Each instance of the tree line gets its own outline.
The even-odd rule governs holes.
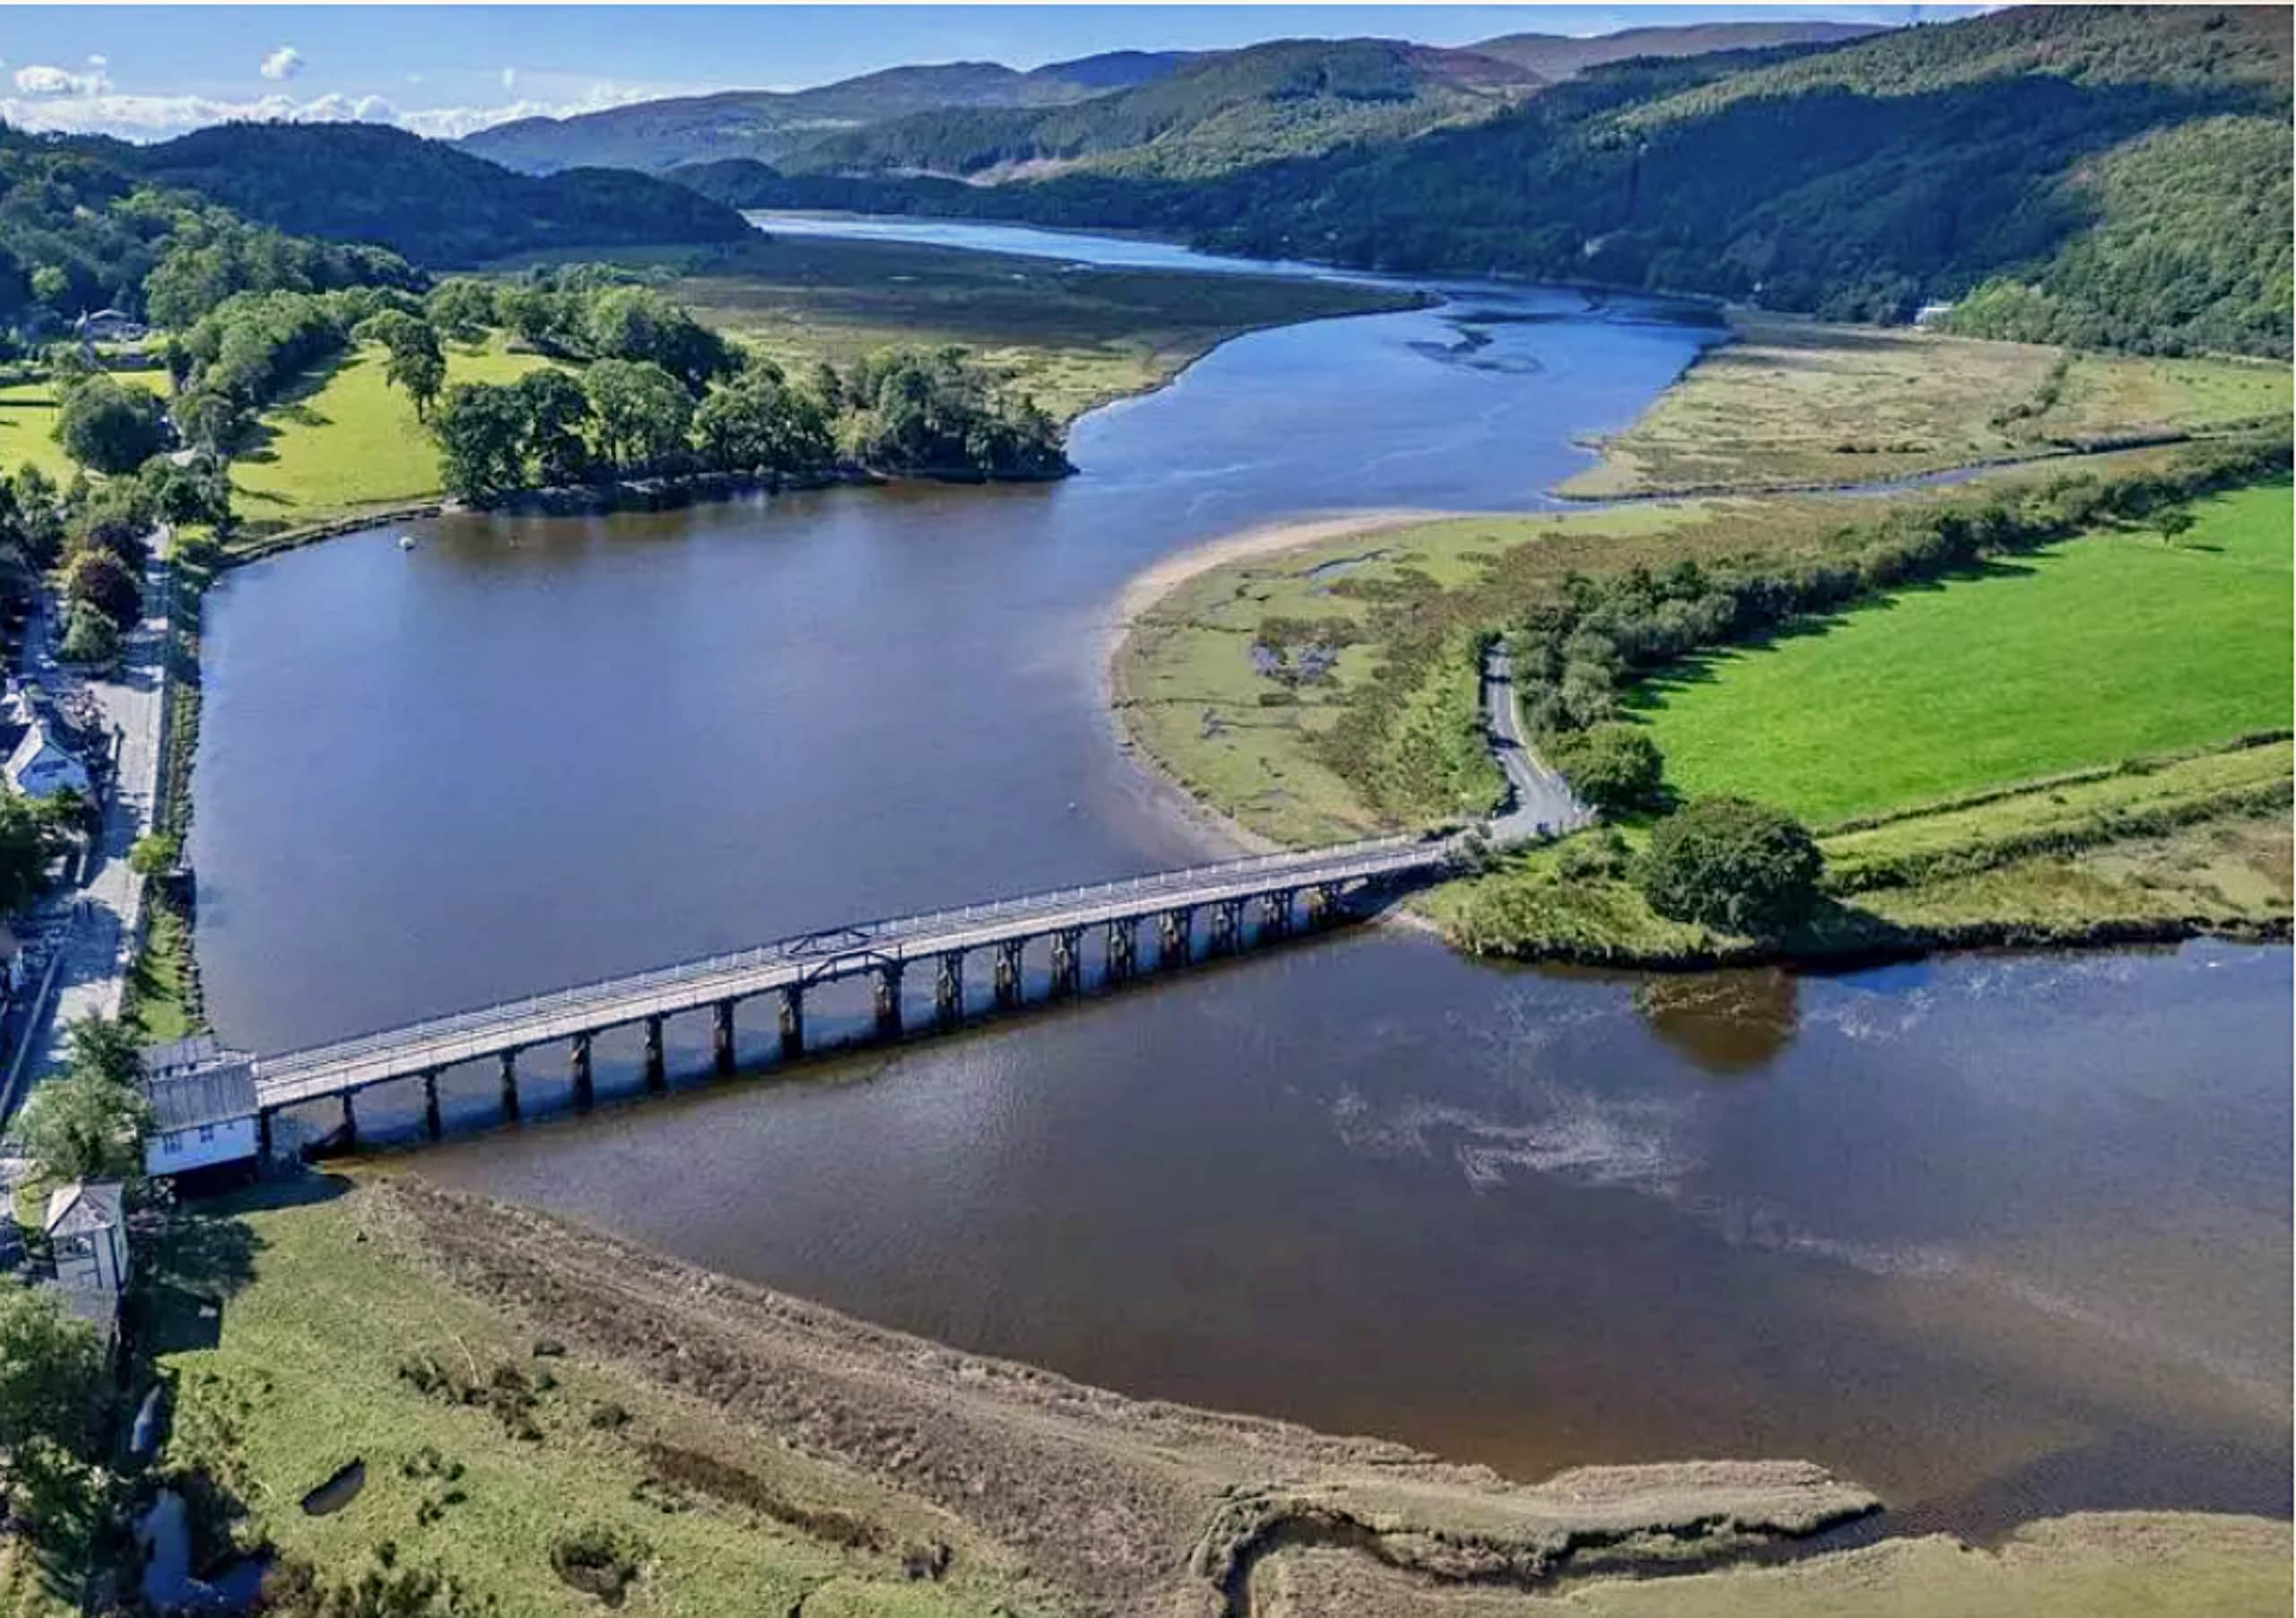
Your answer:
[[[405,385],[439,446],[442,486],[457,500],[483,503],[519,489],[710,472],[813,478],[848,464],[885,474],[1000,478],[1056,477],[1067,470],[1059,426],[1025,395],[1013,395],[957,349],[888,351],[839,369],[822,362],[803,378],[714,334],[660,291],[593,267],[578,267],[512,284],[450,280],[431,292],[428,320],[379,316],[368,329],[390,352],[393,378]],[[513,383],[439,386],[437,327],[444,322],[464,334],[498,325],[529,347],[576,363],[535,370]]]

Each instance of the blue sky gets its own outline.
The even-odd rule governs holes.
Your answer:
[[[1021,68],[1114,48],[1222,48],[1277,37],[1374,35],[1455,46],[1508,31],[1597,34],[1624,27],[1726,19],[1815,16],[1891,23],[1963,14],[1981,7],[1882,5],[1137,5],[625,6],[622,5],[288,6],[11,5],[0,10],[0,117],[26,127],[101,131],[144,140],[237,117],[372,117],[447,136],[516,117],[581,111],[653,97],[719,90],[799,88],[904,63],[991,59]]]

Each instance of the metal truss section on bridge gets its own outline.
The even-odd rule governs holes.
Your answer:
[[[1339,897],[1370,885],[1411,881],[1439,874],[1460,857],[1458,839],[1404,835],[1265,856],[802,934],[743,951],[513,1001],[255,1060],[258,1108],[265,1119],[281,1108],[341,1096],[349,1125],[351,1094],[396,1079],[423,1079],[436,1135],[435,1079],[442,1069],[493,1057],[502,1063],[505,1111],[516,1113],[516,1053],[552,1043],[568,1043],[578,1099],[587,1099],[589,1040],[601,1032],[643,1023],[649,1084],[661,1082],[662,1019],[709,1007],[716,1012],[718,1067],[732,1069],[734,1005],[768,993],[779,995],[784,1052],[803,1048],[803,991],[813,984],[875,973],[880,1031],[899,1033],[902,970],[914,961],[936,963],[935,1010],[944,1023],[962,1013],[961,959],[975,950],[995,953],[996,1004],[1018,1005],[1020,950],[1034,939],[1052,939],[1054,993],[1074,992],[1078,986],[1077,942],[1087,929],[1106,928],[1105,975],[1112,979],[1131,974],[1137,924],[1157,917],[1164,964],[1190,958],[1193,916],[1208,914],[1214,953],[1239,944],[1245,908],[1263,905],[1263,931],[1288,931],[1295,901],[1305,896],[1311,918],[1330,914]]]

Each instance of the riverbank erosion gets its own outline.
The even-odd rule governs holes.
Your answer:
[[[665,1608],[692,1612],[1120,1613],[1180,1614],[1539,1612],[1553,1598],[1633,1601],[1633,1576],[1730,1564],[1870,1515],[1880,1502],[1815,1466],[1786,1461],[1580,1468],[1531,1485],[1372,1439],[1332,1438],[1284,1423],[1130,1399],[1018,1365],[962,1353],[684,1266],[568,1222],[439,1189],[412,1175],[365,1175],[268,1189],[178,1214],[161,1259],[160,1333],[179,1400],[168,1467],[208,1479],[205,1555],[260,1542],[330,1580],[365,1564],[380,1546],[511,1614],[587,1611],[569,1545],[611,1548],[617,1584]],[[2285,1526],[2164,1518],[2111,1532],[2039,1529],[2040,1552],[2005,1551],[2001,1591],[2045,1588],[2060,1571],[2083,1591],[2106,1574],[2139,1592],[2201,1559],[2227,1612],[2286,1569]],[[1796,1564],[1794,1587],[1872,1611],[1873,1552]],[[367,1483],[344,1509],[314,1516],[291,1503],[355,1460]],[[1994,1579],[1980,1571],[1960,1587],[1983,1596]],[[2060,1569],[2052,1535],[2080,1550]]]
[[[1684,500],[1559,515],[1326,523],[1241,536],[1162,565],[1123,593],[1110,695],[1127,741],[1208,813],[1274,843],[1305,843],[1489,813],[1499,788],[1474,675],[1481,645],[1612,597],[1642,604],[1569,642],[1604,665],[1605,690],[1590,694],[1546,652],[1517,660],[1544,670],[1546,703],[1592,701],[1657,741],[1666,770],[1656,801],[1596,833],[1504,851],[1480,876],[1428,894],[1418,905],[1461,948],[1518,958],[1683,969],[1762,961],[1879,959],[1945,948],[2289,936],[2288,725],[2285,483],[2266,448],[2123,451],[2077,474],[2032,466],[1983,473],[1959,488],[1905,491],[1887,505],[1814,496]],[[1633,881],[1636,856],[1665,806],[1719,792],[1773,804],[1811,823],[1831,872],[1804,923],[1758,939],[1657,916]],[[1683,643],[1657,655],[1621,650],[1636,635]],[[1798,612],[1789,603],[1814,580],[1831,606]]]

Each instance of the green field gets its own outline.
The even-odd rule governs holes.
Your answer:
[[[2196,505],[2197,526],[2173,548],[2146,529],[2100,532],[1989,568],[1986,575],[1904,593],[1764,647],[1719,653],[1647,687],[1644,714],[1665,755],[1668,782],[1684,797],[1726,792],[1757,797],[1818,823],[2135,756],[2203,745],[2291,722],[2291,493],[2283,484],[2244,490]]]
[[[2111,439],[2213,431],[2260,420],[2286,420],[2292,397],[2287,367],[2213,359],[2156,359],[2061,351],[2053,347],[1951,336],[1923,330],[1829,324],[1769,314],[1735,313],[1735,341],[1710,349],[1630,428],[1604,443],[1601,462],[1565,481],[1561,491],[1585,498],[1787,488],[1865,483],[1967,465],[2029,458]]]
[[[369,344],[352,350],[264,413],[253,441],[239,449],[231,465],[238,509],[254,533],[430,499],[439,494],[438,450],[404,391],[385,385],[383,350]],[[506,382],[548,362],[537,356],[507,352],[498,340],[480,346],[448,345],[448,382]]]
[[[0,387],[0,471],[11,471],[29,462],[60,483],[68,483],[78,469],[53,438],[57,397],[51,384],[42,381]],[[170,383],[166,370],[111,372],[117,381],[164,393]]]

